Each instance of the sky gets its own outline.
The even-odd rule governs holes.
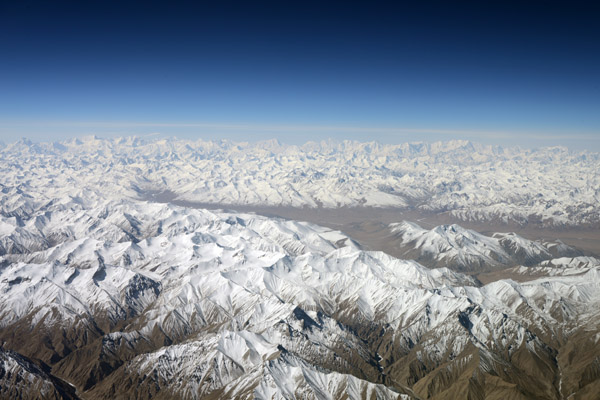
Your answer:
[[[218,2],[115,2],[75,1],[37,2],[22,0],[0,2],[0,140],[9,143],[24,137],[37,141],[51,141],[92,134],[100,136],[153,135],[250,141],[274,138],[293,144],[327,137],[387,143],[463,139],[494,144],[533,147],[560,145],[600,152],[600,7],[591,2],[510,1],[382,2]]]

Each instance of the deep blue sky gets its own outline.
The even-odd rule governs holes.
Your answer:
[[[173,2],[34,2],[22,0],[0,2],[0,140],[11,142],[22,136],[37,140],[53,140],[93,133],[101,136],[156,133],[186,137],[223,138],[253,140],[273,137],[295,143],[327,137],[394,142],[464,138],[489,143],[535,146],[559,144],[600,151],[600,14],[593,2],[437,2],[419,1],[409,5],[378,3],[355,4],[306,2],[213,2],[221,4]]]

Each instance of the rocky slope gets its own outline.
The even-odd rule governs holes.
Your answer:
[[[43,363],[35,362],[13,351],[0,349],[0,398],[11,399],[77,399],[75,388],[49,373],[49,367]]]

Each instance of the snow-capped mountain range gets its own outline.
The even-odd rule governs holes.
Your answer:
[[[514,233],[496,233],[491,236],[487,236],[470,229],[466,229],[456,224],[448,225],[441,225],[428,230],[413,222],[404,221],[400,223],[393,223],[388,225],[403,258],[410,258],[424,263],[430,267],[449,266],[456,270],[482,271],[488,269],[503,268],[521,265],[530,266],[558,257],[568,256],[572,257],[582,255],[579,251],[563,243],[559,240],[554,242],[529,240]]]
[[[309,224],[246,214],[215,212],[141,201],[57,199],[18,216],[1,216],[0,299],[0,344],[14,353],[3,353],[4,383],[28,377],[50,394],[74,386],[81,398],[307,398],[494,398],[498,397],[559,399],[574,393],[581,397],[598,391],[599,376],[595,364],[600,354],[598,343],[600,316],[600,262],[592,257],[554,259],[530,268],[552,269],[553,274],[519,283],[506,278],[483,286],[469,276],[445,268],[429,269],[414,261],[397,259],[380,252],[365,251],[341,232]],[[49,367],[33,369],[34,361]],[[25,391],[24,397],[36,398],[35,393]]]
[[[151,194],[166,194],[180,200],[228,205],[282,205],[298,207],[386,207],[450,213],[465,219],[539,221],[548,224],[598,224],[598,155],[556,148],[533,151],[482,146],[466,142],[390,146],[350,142],[285,146],[273,141],[254,144],[173,140],[101,139],[93,138],[41,145],[23,140],[0,149],[0,397],[109,399],[116,398],[400,399],[413,398],[532,399],[593,398],[600,390],[600,260],[558,242],[536,241],[505,233],[486,236],[458,225],[441,225],[429,230],[411,222],[387,223],[386,228],[403,253],[400,259],[379,251],[369,251],[343,232],[309,223],[228,211],[212,211],[153,201]],[[495,276],[483,285],[475,273],[489,270]]]
[[[310,207],[388,207],[450,213],[453,217],[465,220],[537,223],[544,225],[600,224],[600,154],[587,152],[573,152],[557,147],[534,150],[481,145],[465,141],[387,145],[346,141],[310,143],[301,146],[283,145],[275,141],[255,143],[212,142],[171,139],[146,139],[133,137],[112,139],[90,137],[57,143],[34,143],[24,140],[0,148],[0,168],[1,212],[8,216],[26,212],[32,200],[39,205],[69,195],[75,198],[88,198],[82,192],[89,191],[116,198],[147,198],[148,193],[168,192],[180,200],[214,204]]]

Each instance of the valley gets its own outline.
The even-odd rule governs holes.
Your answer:
[[[177,199],[173,192],[148,192],[141,197],[146,200],[160,203],[167,202],[191,208],[236,211],[283,219],[309,222],[341,231],[359,243],[364,249],[382,251],[395,257],[404,258],[407,250],[398,245],[398,239],[391,231],[388,225],[405,221],[411,221],[430,229],[442,225],[459,225],[464,228],[489,236],[498,233],[514,233],[530,240],[546,242],[561,242],[576,249],[576,254],[598,257],[600,253],[600,231],[596,225],[567,226],[548,228],[534,222],[525,224],[507,223],[500,221],[488,221],[482,222],[464,221],[447,213],[438,214],[414,209],[410,210],[387,208],[359,207],[325,208],[307,208],[252,206],[244,205],[199,203]],[[498,270],[493,276],[502,277]]]

